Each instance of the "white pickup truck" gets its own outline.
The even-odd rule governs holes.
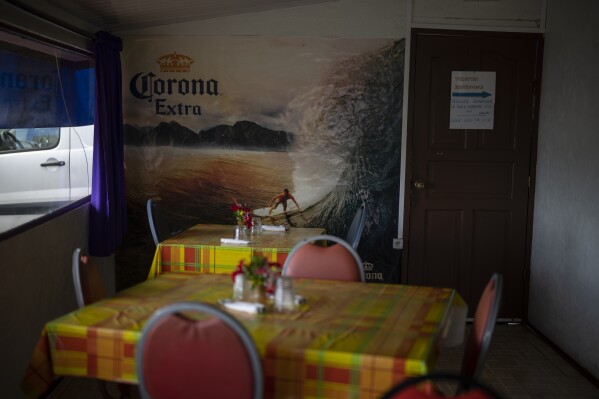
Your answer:
[[[0,216],[4,220],[0,224],[0,233],[13,225],[23,223],[23,219],[32,219],[91,194],[93,143],[93,125],[73,127],[33,128],[0,129]],[[13,216],[14,222],[5,216]]]

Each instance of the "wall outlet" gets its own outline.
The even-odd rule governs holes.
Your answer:
[[[394,238],[393,241],[393,249],[403,249],[403,238]]]

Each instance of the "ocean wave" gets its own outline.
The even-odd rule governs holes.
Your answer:
[[[400,40],[374,52],[347,59],[328,78],[322,85],[295,99],[289,106],[290,128],[299,133],[291,154],[295,164],[293,177],[296,193],[312,193],[306,226],[324,226],[329,233],[344,237],[356,211],[362,202],[366,203],[367,217],[360,252],[362,259],[380,267],[394,266],[395,261],[391,243],[397,231],[397,216],[399,192],[404,63],[404,41]],[[317,178],[321,184],[318,192],[313,192]]]

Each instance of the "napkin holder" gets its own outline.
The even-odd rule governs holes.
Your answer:
[[[262,230],[265,231],[283,232],[287,230],[285,226],[279,225],[275,226],[271,225],[262,225]]]
[[[232,238],[221,238],[221,242],[222,244],[239,245],[247,245],[249,244],[249,240],[236,239]]]
[[[240,312],[252,314],[264,313],[266,309],[264,304],[251,302],[235,301],[223,301],[222,304],[227,309]]]

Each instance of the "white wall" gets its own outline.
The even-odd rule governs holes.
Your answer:
[[[599,96],[599,37],[596,26],[599,16],[599,2],[588,0],[573,2],[549,0],[548,8],[542,88],[531,268],[529,313],[532,324],[599,379],[599,309]]]
[[[215,19],[190,22],[144,29],[115,32],[118,36],[135,35],[183,35],[206,36],[246,35],[277,36],[318,36],[353,37],[403,38],[405,34],[405,20],[406,0],[340,0],[336,2],[317,5],[291,8],[233,16]]]
[[[491,1],[467,0],[413,0],[413,24],[429,24],[444,25],[458,29],[473,26],[495,28],[509,28],[509,30],[524,29],[535,29],[543,27],[544,12],[543,7],[543,0],[513,0]]]

